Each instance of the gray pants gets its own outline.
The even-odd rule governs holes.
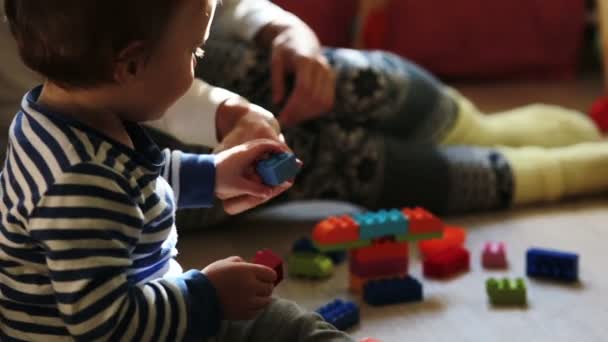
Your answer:
[[[343,332],[337,330],[331,325],[323,320],[318,314],[305,311],[294,303],[283,299],[274,299],[267,309],[251,321],[227,321],[223,322],[218,335],[210,340],[214,342],[243,342],[247,341],[256,342],[309,342],[324,341],[331,342],[356,341]]]

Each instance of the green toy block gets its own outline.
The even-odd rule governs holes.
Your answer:
[[[406,241],[410,242],[414,242],[423,240],[427,240],[441,238],[443,234],[442,232],[433,232],[435,233],[417,234],[413,234],[397,235],[396,237],[396,241],[401,242]]]
[[[288,258],[288,272],[290,276],[298,277],[321,278],[329,277],[333,272],[334,269],[332,260],[327,256],[320,254],[308,252],[297,252],[291,254]]]
[[[486,281],[486,291],[490,300],[493,305],[521,305],[525,306],[527,302],[526,290],[526,286],[523,278],[518,278],[513,281],[505,278],[499,280],[491,278]]]
[[[353,249],[364,247],[371,245],[371,240],[359,240],[355,241],[337,244],[321,244],[314,242],[315,247],[320,251],[324,253],[328,252],[341,251],[347,251]]]

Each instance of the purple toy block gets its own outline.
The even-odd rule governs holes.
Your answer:
[[[484,268],[491,269],[503,269],[508,267],[505,244],[502,242],[487,242],[484,247],[482,255],[482,264]]]

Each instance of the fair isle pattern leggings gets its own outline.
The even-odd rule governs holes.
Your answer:
[[[294,186],[282,199],[334,199],[351,202],[373,209],[419,205],[441,215],[471,211],[505,208],[511,204],[513,189],[512,173],[506,159],[496,150],[471,146],[442,146],[438,144],[457,118],[457,105],[439,81],[412,63],[392,54],[376,51],[368,52],[345,49],[326,49],[325,53],[337,74],[336,105],[332,112],[324,117],[284,131],[287,141],[305,165]],[[280,110],[272,104],[268,53],[241,42],[219,41],[210,40],[206,45],[207,56],[197,64],[197,76],[214,85],[228,89],[276,113]],[[222,219],[221,207],[213,210],[192,210],[178,215],[181,227],[215,223]]]

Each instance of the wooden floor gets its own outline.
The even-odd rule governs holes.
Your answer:
[[[420,263],[413,247],[410,269],[412,275],[424,281],[425,301],[419,304],[401,305],[378,308],[362,305],[362,324],[351,331],[358,338],[370,336],[386,341],[605,341],[608,335],[608,275],[606,271],[608,231],[608,196],[551,205],[517,209],[508,212],[484,214],[450,218],[449,222],[467,227],[469,234],[467,245],[472,254],[472,271],[446,282],[430,281],[421,277]],[[328,215],[357,209],[347,205],[322,202],[292,204],[259,213],[238,224],[212,231],[181,235],[179,259],[185,268],[202,268],[210,261],[232,255],[240,255],[249,259],[258,249],[269,247],[286,256],[292,242],[300,236],[309,232],[314,222]],[[525,268],[525,250],[531,246],[551,247],[580,252],[580,284],[570,286],[527,280],[529,306],[524,309],[495,309],[488,305],[483,283],[490,276],[523,276]],[[593,99],[601,93],[599,80],[588,79],[575,82],[533,83],[515,83],[475,85],[471,84],[457,86],[463,93],[475,100],[483,110],[496,111],[533,102],[555,103],[586,111]],[[328,281],[317,282],[287,279],[275,290],[278,295],[296,301],[308,309],[313,309],[337,297],[363,302],[347,292],[347,268],[342,264]],[[510,268],[507,272],[486,272],[480,268],[480,254],[484,241],[501,240],[507,243]]]

